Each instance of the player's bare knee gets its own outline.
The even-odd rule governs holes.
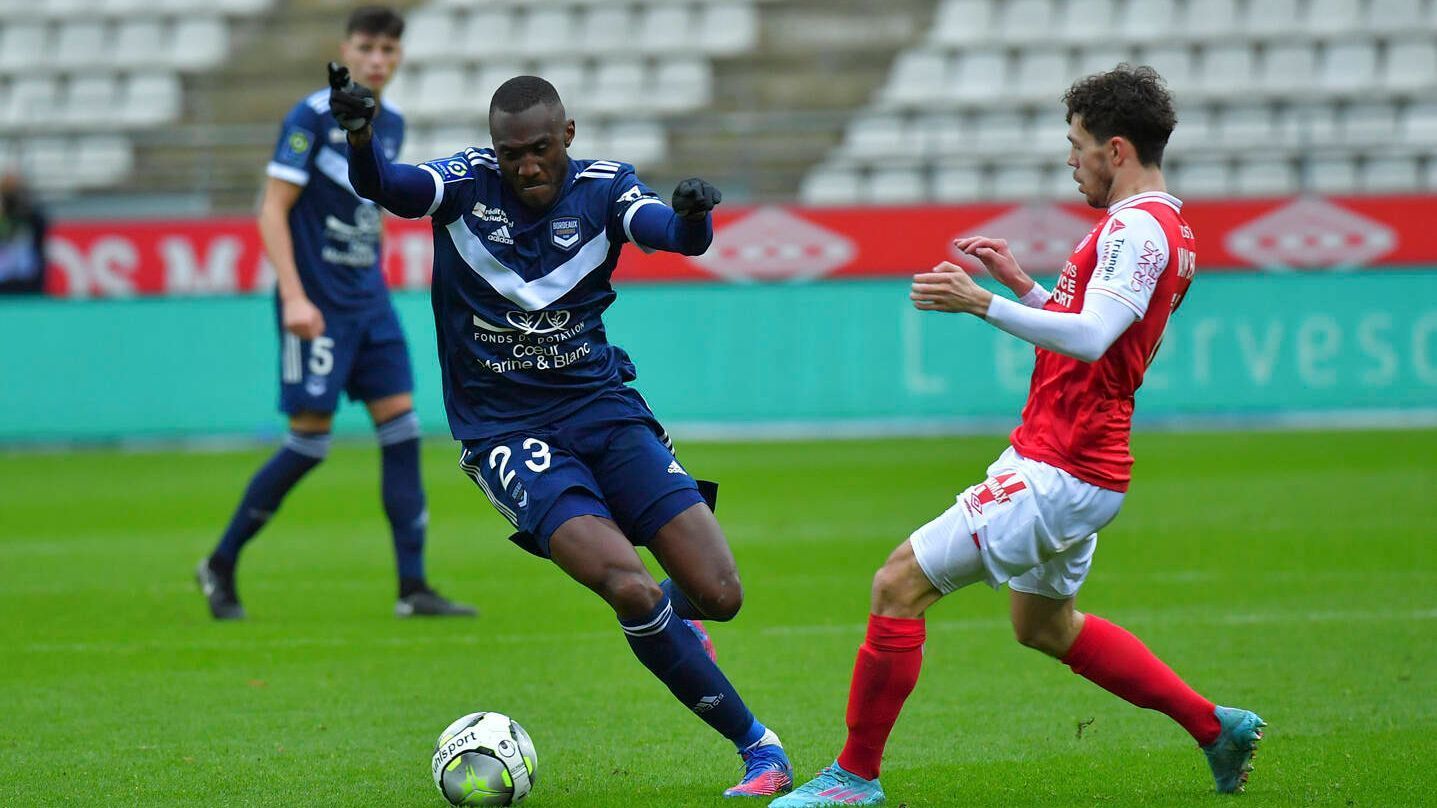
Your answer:
[[[640,570],[626,570],[615,569],[606,574],[599,589],[601,595],[621,618],[639,617],[651,613],[663,597],[663,592],[648,574]]]
[[[1061,656],[1067,649],[1064,641],[1065,633],[1060,627],[1044,622],[1033,622],[1013,621],[1013,628],[1016,640],[1022,645],[1051,656]]]
[[[742,585],[737,574],[721,576],[708,588],[698,596],[690,596],[706,619],[721,622],[732,620],[742,608],[744,595]]]
[[[872,613],[888,616],[915,617],[922,613],[920,602],[922,593],[914,585],[912,573],[900,559],[890,558],[888,562],[876,572],[873,578],[871,594]]]

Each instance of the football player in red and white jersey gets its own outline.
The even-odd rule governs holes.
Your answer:
[[[781,807],[879,804],[885,799],[878,778],[881,754],[904,701],[917,682],[925,636],[924,612],[945,595],[975,582],[1010,587],[1012,624],[1018,641],[1064,662],[1076,673],[1135,705],[1162,711],[1188,731],[1208,756],[1218,792],[1242,790],[1264,722],[1251,711],[1217,706],[1192,689],[1129,631],[1073,606],[1094,554],[1098,532],[1118,515],[1130,478],[1129,432],[1136,390],[1159,345],[1168,319],[1182,302],[1195,270],[1194,235],[1181,216],[1181,202],[1167,193],[1160,165],[1163,151],[1176,122],[1172,101],[1160,77],[1149,67],[1118,66],[1115,70],[1081,79],[1065,95],[1071,147],[1067,161],[1088,204],[1107,212],[1074,250],[1052,292],[1043,288],[1023,272],[1002,240],[976,236],[955,241],[957,249],[976,258],[1019,299],[1015,302],[982,289],[960,268],[947,262],[914,277],[910,296],[917,309],[972,314],[1038,347],[1029,397],[1008,449],[987,469],[987,479],[960,494],[954,506],[913,533],[874,576],[869,626],[855,666],[847,710],[848,738],[839,758],[814,780],[771,805]]]

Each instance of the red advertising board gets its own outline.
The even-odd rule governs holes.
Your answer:
[[[1097,216],[1082,204],[830,208],[758,207],[723,210],[716,218],[716,241],[704,257],[625,251],[615,280],[622,282],[772,282],[911,274],[956,257],[950,245],[955,237],[977,234],[1008,238],[1019,261],[1033,274],[1054,274]],[[1197,236],[1199,271],[1325,270],[1437,264],[1437,197],[1299,198],[1232,201],[1193,201],[1183,209]],[[51,293],[71,297],[232,294],[268,290],[273,283],[252,218],[213,218],[163,221],[105,221],[61,223],[53,229],[48,249]],[[428,223],[390,219],[386,225],[385,272],[393,288],[424,288],[429,279],[432,233]]]

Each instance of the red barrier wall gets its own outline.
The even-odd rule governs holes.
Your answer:
[[[1054,274],[1096,218],[1096,212],[1079,203],[1026,205],[830,208],[763,207],[720,210],[714,246],[701,258],[625,250],[617,281],[670,282],[725,280],[739,282],[907,275],[954,257],[950,240],[961,235],[983,234],[1009,239],[1020,262],[1033,274]],[[1183,209],[1197,236],[1199,271],[1359,269],[1372,266],[1437,265],[1437,197],[1299,198],[1233,201],[1195,201]],[[55,226],[49,248],[51,293],[63,296],[193,295],[242,293],[269,289],[273,283],[252,218],[217,218],[196,220],[71,222]],[[428,223],[390,219],[386,226],[385,272],[393,288],[424,288],[429,278],[432,236]]]

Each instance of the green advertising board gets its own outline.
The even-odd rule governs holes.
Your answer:
[[[993,429],[1011,424],[1023,404],[1033,349],[972,317],[919,312],[909,307],[903,279],[778,285],[691,285],[623,286],[607,320],[611,339],[628,349],[640,369],[638,385],[662,419],[676,428],[786,433],[954,428]],[[1437,271],[1201,275],[1172,324],[1138,399],[1139,421],[1342,419],[1400,422],[1434,417],[1437,404]],[[279,360],[272,301],[261,297],[91,301],[11,300],[0,302],[0,442],[271,434],[283,426],[275,410]],[[445,432],[429,305],[422,293],[396,296],[416,368],[418,409],[430,433]],[[347,406],[336,428],[352,432],[367,428],[361,409]]]

